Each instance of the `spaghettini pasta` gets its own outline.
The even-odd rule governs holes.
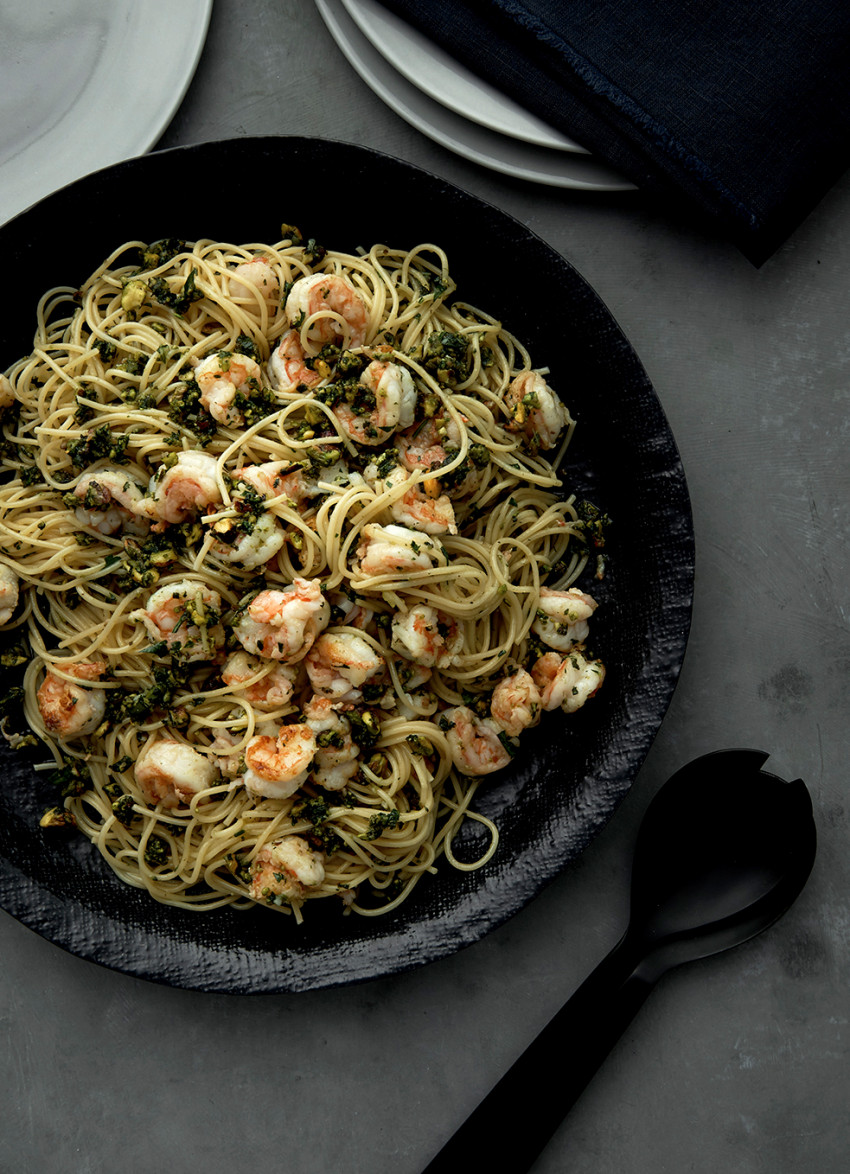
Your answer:
[[[519,342],[488,315],[456,299],[445,254],[429,243],[408,252],[378,245],[358,256],[327,251],[285,225],[277,245],[129,241],[107,259],[80,290],[54,289],[41,301],[33,353],[10,368],[1,384],[4,483],[0,487],[0,623],[26,647],[22,697],[26,723],[50,749],[63,800],[42,822],[77,825],[121,878],[161,901],[195,909],[263,904],[301,916],[306,900],[331,896],[364,916],[394,909],[442,854],[458,868],[478,867],[497,849],[497,829],[469,807],[479,780],[510,763],[522,731],[551,709],[575,710],[600,687],[605,669],[585,646],[594,599],[572,585],[603,540],[604,517],[564,494],[557,471],[574,426],[570,414]],[[489,847],[480,860],[462,864],[452,853],[452,840],[465,817],[487,825]]]

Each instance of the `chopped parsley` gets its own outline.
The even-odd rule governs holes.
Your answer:
[[[197,270],[193,267],[178,293],[172,291],[167,281],[162,277],[151,278],[148,284],[151,294],[162,305],[170,309],[176,314],[182,316],[194,302],[198,301],[204,296],[203,291],[197,288],[195,282]]]
[[[113,433],[107,424],[102,424],[78,439],[70,442],[67,447],[69,457],[76,468],[82,469],[101,459],[106,459],[117,464],[128,464],[130,459],[125,454],[130,441],[130,435]]]
[[[48,776],[48,783],[60,789],[60,797],[63,798],[79,796],[90,787],[91,779],[89,768],[84,761],[64,756],[62,766]]]
[[[451,384],[462,382],[469,377],[472,367],[469,351],[469,343],[463,335],[447,331],[429,333],[425,343],[423,357],[423,366],[434,374],[440,383]]]
[[[371,841],[378,839],[386,829],[395,829],[400,821],[400,812],[396,809],[389,811],[382,811],[375,814],[370,817],[368,828],[361,836],[362,840]]]

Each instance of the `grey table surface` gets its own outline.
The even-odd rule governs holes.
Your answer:
[[[367,145],[423,167],[517,216],[576,266],[611,308],[650,374],[680,447],[692,498],[697,546],[696,596],[689,650],[671,708],[626,801],[581,858],[510,922],[459,954],[402,975],[315,993],[255,997],[200,994],[132,979],[67,954],[7,916],[0,914],[0,1171],[203,1170],[209,1174],[265,1169],[304,1174],[416,1174],[620,935],[626,923],[631,849],[642,812],[667,775],[697,754],[732,745],[768,750],[774,773],[806,780],[814,799],[820,846],[814,872],[799,901],[769,932],[737,950],[676,970],[661,983],[534,1166],[537,1174],[621,1174],[632,1171],[767,1174],[843,1171],[850,1140],[847,1073],[850,961],[847,736],[850,664],[848,628],[848,388],[850,384],[850,182],[841,180],[778,253],[758,271],[731,247],[669,220],[639,194],[578,194],[514,180],[466,162],[430,141],[383,105],[340,54],[312,2],[217,0],[199,69],[160,147],[255,134],[313,135]]]

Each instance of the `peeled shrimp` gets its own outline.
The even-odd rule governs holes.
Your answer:
[[[210,548],[215,557],[226,563],[239,565],[247,569],[252,569],[269,562],[278,552],[285,543],[286,539],[285,531],[272,514],[265,513],[258,515],[250,532],[240,531],[236,526],[226,530],[226,536],[216,537],[213,541]],[[226,519],[222,519],[218,525],[226,526]],[[218,532],[214,525],[213,532]]]
[[[477,776],[494,772],[504,768],[511,761],[511,756],[499,738],[500,730],[497,724],[490,719],[479,719],[472,710],[464,706],[445,709],[441,717],[441,726],[445,722],[450,723],[446,736],[454,765],[463,774]]]
[[[9,623],[17,606],[19,598],[19,580],[17,574],[9,567],[4,564],[0,564],[0,627]]]
[[[458,530],[456,522],[454,508],[450,499],[447,495],[440,492],[439,483],[436,479],[427,479],[423,484],[415,483],[391,506],[391,512],[396,521],[403,525],[435,535],[442,534],[457,534]]]
[[[274,461],[261,464],[241,467],[235,471],[234,503],[245,495],[244,485],[248,485],[266,499],[282,499],[269,507],[275,512],[280,504],[302,511],[303,504],[332,490],[323,487],[320,482],[333,486],[343,486],[353,484],[362,478],[360,474],[352,470],[342,461],[323,467],[318,478],[310,476],[299,466],[287,461]]]
[[[588,620],[596,609],[597,603],[592,597],[576,588],[560,591],[542,587],[540,591],[538,610],[531,629],[550,647],[565,653],[573,644],[585,642],[589,633]]]
[[[15,393],[10,381],[5,374],[0,374],[0,411],[10,406],[15,401]]]
[[[405,468],[412,471],[421,468],[430,469],[443,464],[448,460],[447,448],[456,449],[460,447],[461,437],[457,424],[451,417],[439,415],[431,417],[397,436],[395,440],[395,445],[401,461]]]
[[[239,481],[244,482],[265,498],[284,497],[296,507],[309,497],[316,495],[319,491],[315,483],[309,480],[301,467],[289,461],[273,461],[255,465],[243,466],[234,471],[236,497],[240,490]]]
[[[369,317],[365,302],[347,277],[329,274],[313,274],[301,278],[294,283],[286,299],[285,310],[288,320],[310,344],[320,347],[329,342],[339,342],[346,347],[356,347],[365,343]]]
[[[144,608],[131,613],[129,618],[141,621],[155,641],[165,641],[169,653],[185,661],[211,660],[226,637],[220,621],[222,609],[221,597],[217,592],[196,581],[187,579],[167,584],[153,592]]]
[[[447,565],[447,556],[440,546],[430,537],[419,531],[396,525],[381,526],[371,522],[365,526],[362,532],[362,540],[357,549],[361,573],[366,576],[385,575],[425,570]]]
[[[340,618],[335,618],[334,622],[344,626],[365,630],[373,619],[375,612],[358,599],[352,599],[341,591],[329,593],[328,599],[333,609],[342,614]]]
[[[234,473],[233,503],[237,512],[256,509],[256,504],[251,502],[250,490],[266,499],[270,499],[269,514],[261,516],[253,532],[254,542],[241,542],[239,552],[229,561],[237,561],[247,566],[254,566],[271,558],[285,542],[287,536],[279,527],[275,530],[270,519],[282,506],[304,513],[308,507],[304,505],[313,498],[329,493],[332,489],[322,487],[299,466],[284,460],[240,467]],[[322,468],[321,481],[333,484],[350,483],[354,476],[343,462]],[[248,564],[242,552],[248,553],[256,548],[259,554],[249,554],[253,561]]]
[[[567,408],[549,386],[543,376],[533,371],[523,371],[512,380],[505,395],[504,404],[511,419],[505,426],[509,432],[522,432],[532,451],[552,449],[557,444],[560,434],[572,421]]]
[[[330,618],[330,607],[321,592],[319,579],[309,581],[296,577],[292,585],[282,590],[264,590],[254,597],[234,625],[233,632],[244,649],[248,652],[287,663],[295,663],[306,656],[320,632],[327,626]]]
[[[298,670],[291,666],[253,656],[243,650],[230,655],[222,669],[222,679],[234,692],[244,697],[254,709],[264,712],[275,710],[290,703]]]
[[[214,764],[205,756],[184,743],[168,738],[163,738],[147,744],[135,765],[134,775],[148,802],[153,805],[160,804],[167,810],[188,802],[197,794],[215,785],[217,774]]]
[[[357,761],[360,747],[352,740],[350,723],[344,714],[337,713],[330,698],[313,696],[304,707],[306,723],[316,735],[317,749],[312,771],[313,782],[327,790],[342,790],[358,772],[359,768]]]
[[[263,301],[270,311],[275,308],[280,294],[280,282],[277,274],[268,260],[262,257],[256,257],[240,264],[228,276],[228,291],[231,298],[243,300],[248,303],[243,308],[248,312],[257,314],[260,308],[258,302]]]
[[[235,752],[234,748],[241,743],[241,739],[237,738],[231,731],[224,729],[219,729],[208,749],[210,754],[213,755],[217,770],[228,779],[235,779],[242,774],[245,768],[244,759],[240,753]]]
[[[478,469],[469,461],[458,470],[452,472],[449,485],[442,491],[438,470],[456,455],[461,445],[461,435],[457,423],[450,416],[441,414],[430,418],[399,434],[395,439],[395,445],[401,465],[410,471],[425,469],[433,471],[433,477],[423,483],[423,489],[431,495],[438,496],[444,491],[450,498],[461,498],[472,492],[478,482]]]
[[[138,516],[140,504],[144,497],[144,488],[120,468],[103,467],[82,475],[71,493],[78,503],[74,512],[78,525],[94,529],[104,535],[110,535],[122,530],[137,534],[143,533],[148,525]]]
[[[304,838],[296,835],[289,835],[273,843],[263,845],[250,867],[251,882],[250,895],[256,901],[277,905],[302,899],[308,889],[320,885],[324,879],[324,868],[321,854],[313,850]]]
[[[246,769],[242,781],[249,793],[262,798],[284,799],[290,796],[306,781],[317,747],[314,731],[305,724],[282,725],[275,736],[264,734],[256,735],[249,740],[245,750]]]
[[[388,492],[405,483],[409,486],[401,497],[396,497],[390,505],[390,511],[395,521],[405,526],[431,534],[458,533],[453,505],[449,497],[441,493],[439,483],[435,478],[428,478],[423,482],[413,479],[410,472],[398,465],[383,480],[375,475],[375,465],[370,465],[364,472],[365,479],[372,484],[377,493]]]
[[[349,436],[361,445],[374,446],[382,443],[397,429],[404,429],[413,424],[416,405],[417,392],[409,371],[398,364],[376,359],[369,363],[360,376],[359,383],[375,397],[375,407],[370,413],[358,413],[348,404],[342,403],[333,408],[334,413]]]
[[[297,507],[311,495],[320,492],[314,483],[310,483],[302,469],[286,460],[240,467],[234,473],[233,506],[238,514],[248,509],[256,513],[257,503],[250,501],[250,490],[264,498],[282,497],[289,506]],[[250,532],[242,530],[233,520],[222,518],[211,525],[215,536],[211,549],[220,560],[252,569],[270,561],[285,544],[286,534],[272,513],[259,513]]]
[[[525,669],[519,669],[517,672],[501,680],[494,690],[491,701],[491,717],[505,733],[512,737],[518,737],[524,729],[535,725],[539,722],[542,711],[542,701],[533,677]]]
[[[36,695],[39,711],[47,731],[61,739],[66,740],[91,734],[101,723],[105,717],[106,699],[104,690],[88,688],[68,681],[49,669]],[[78,681],[94,681],[99,679],[107,669],[105,663],[81,661],[67,664],[58,664],[56,668]]]
[[[328,374],[307,365],[307,355],[302,344],[299,331],[293,329],[286,332],[278,345],[271,354],[268,365],[269,376],[273,385],[280,391],[292,391],[299,387],[313,388],[318,386]]]
[[[430,680],[433,674],[430,667],[408,662],[397,665],[397,672],[402,691],[400,698],[396,699],[393,693],[388,699],[393,704],[397,704],[400,715],[413,720],[433,715],[439,707],[439,700],[434,693],[423,688]]]
[[[139,505],[137,512],[159,521],[151,528],[162,531],[166,524],[180,524],[210,505],[221,503],[221,496],[217,475],[217,463],[214,457],[206,453],[193,451],[183,451],[177,457],[176,462],[168,467],[163,465],[151,479],[147,495]]]
[[[568,713],[574,712],[596,693],[604,681],[605,669],[601,661],[587,659],[580,649],[574,648],[563,658],[556,652],[548,653],[538,659],[532,669],[532,675],[540,692],[543,708],[549,711],[559,707]]]
[[[201,392],[201,403],[220,424],[240,427],[245,421],[245,415],[234,402],[238,393],[249,399],[252,392],[260,390],[262,386],[262,370],[259,364],[248,356],[222,350],[202,361],[195,369],[194,377]]]
[[[463,635],[454,619],[426,604],[416,604],[407,612],[394,615],[391,624],[392,648],[403,657],[420,665],[433,666],[444,668],[454,664],[463,647]]]
[[[382,674],[385,669],[385,661],[366,640],[357,635],[344,633],[325,633],[319,637],[306,657],[305,663],[312,686],[316,693],[333,700],[353,702],[362,699],[362,686]]]

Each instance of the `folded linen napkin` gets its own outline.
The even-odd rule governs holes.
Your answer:
[[[761,265],[788,237],[842,173],[850,156],[850,3],[846,0],[451,0],[383,0],[386,5],[493,85],[621,171],[645,192],[653,193],[733,241],[755,265]]]

